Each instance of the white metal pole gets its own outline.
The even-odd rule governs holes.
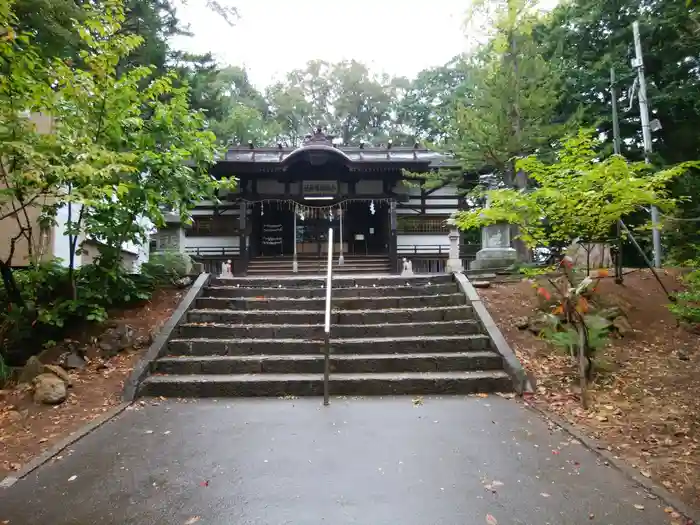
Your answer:
[[[651,132],[649,119],[648,104],[642,50],[639,31],[639,24],[636,20],[633,24],[633,33],[636,57],[632,65],[637,71],[639,85],[638,88],[638,97],[642,127],[643,138],[645,157],[645,162],[650,164],[650,157],[652,150],[652,145]],[[659,224],[659,213],[656,206],[652,206],[651,211],[652,227],[654,266],[658,268],[661,267],[661,242]]]
[[[344,262],[343,237],[343,213],[342,206],[339,206],[339,240],[340,244],[339,251],[339,259],[338,264],[343,266]]]
[[[297,248],[297,213],[298,209],[295,205],[293,212],[294,214],[293,224],[293,228],[294,232],[293,237],[294,241],[293,242],[293,273],[298,273]]]

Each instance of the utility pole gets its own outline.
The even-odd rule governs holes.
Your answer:
[[[611,66],[610,73],[610,85],[612,112],[613,136],[614,154],[621,155],[621,144],[617,103],[617,96],[615,70]],[[617,255],[615,263],[615,280],[616,284],[623,284],[623,270],[622,257],[623,253],[622,230],[622,221],[618,220],[616,225],[617,243]]]
[[[645,162],[649,165],[652,148],[652,143],[648,109],[648,104],[642,52],[639,30],[639,24],[636,20],[633,24],[633,33],[635,49],[635,58],[632,62],[633,69],[636,69],[638,77],[638,98],[642,128],[645,158]],[[651,211],[653,244],[654,266],[658,268],[661,267],[661,243],[659,225],[659,213],[656,206],[652,206]]]

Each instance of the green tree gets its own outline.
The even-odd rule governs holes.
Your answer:
[[[687,162],[664,170],[651,173],[649,166],[642,162],[629,162],[617,154],[603,160],[599,157],[600,142],[594,139],[595,131],[586,130],[564,141],[553,163],[549,164],[533,155],[517,161],[517,168],[526,171],[535,184],[529,191],[524,192],[510,188],[487,190],[488,207],[460,213],[455,220],[461,229],[472,229],[495,223],[515,224],[519,227],[521,240],[529,247],[557,244],[569,245],[577,239],[594,242],[609,238],[617,221],[653,204],[667,212],[672,210],[677,201],[669,193],[669,183],[690,169],[699,165],[695,162]]]
[[[467,170],[480,169],[487,166],[508,185],[517,184],[521,189],[527,186],[527,174],[514,172],[514,159],[550,146],[555,138],[562,134],[561,127],[555,124],[557,120],[556,108],[560,98],[560,78],[550,66],[532,36],[532,29],[539,19],[539,15],[528,0],[501,0],[497,2],[475,4],[482,9],[482,15],[492,20],[493,34],[489,42],[470,58],[471,85],[464,99],[460,101],[455,118],[453,143],[458,157]]]
[[[634,55],[632,25],[635,20],[639,21],[649,102],[653,118],[658,118],[663,127],[653,134],[653,163],[659,167],[700,158],[700,138],[694,129],[700,117],[700,78],[698,71],[700,12],[696,3],[687,6],[682,2],[655,0],[636,2],[629,0],[573,0],[556,7],[549,19],[544,19],[535,28],[534,35],[545,49],[545,56],[564,81],[558,112],[564,116],[580,110],[583,121],[611,138],[612,129],[609,87],[609,68],[615,67],[620,95],[622,154],[633,160],[643,159],[643,148],[637,103],[629,105],[630,91],[635,74],[629,62]],[[678,204],[664,232],[664,238],[676,260],[683,260],[693,255],[693,245],[700,245],[700,236],[696,219],[700,218],[700,201],[694,197],[700,194],[700,179],[696,170],[689,170],[673,182],[672,192],[676,197],[691,196]],[[612,151],[612,144],[607,141],[607,152]]]
[[[215,182],[207,172],[215,152],[213,133],[203,130],[204,116],[189,109],[188,87],[174,87],[174,74],[155,76],[153,69],[144,66],[118,71],[123,58],[139,46],[142,38],[122,32],[125,15],[119,2],[114,2],[96,7],[86,5],[84,21],[76,29],[82,40],[81,68],[68,61],[54,60],[45,64],[26,35],[21,37],[21,45],[3,44],[3,56],[8,56],[13,64],[22,64],[3,86],[6,91],[36,93],[21,105],[31,110],[50,114],[55,122],[51,135],[41,135],[45,151],[42,157],[34,159],[24,144],[35,137],[30,130],[14,126],[24,134],[13,141],[22,156],[24,170],[18,173],[13,164],[8,171],[19,183],[24,183],[23,172],[38,179],[53,191],[54,202],[46,211],[49,218],[65,205],[68,210],[67,233],[70,239],[71,257],[69,264],[71,275],[80,240],[88,236],[105,242],[113,255],[125,241],[142,241],[147,219],[158,227],[163,224],[165,210],[177,211],[183,220],[189,220],[189,210],[205,197],[212,197],[221,184],[230,187],[230,181]],[[17,187],[9,197],[28,194],[25,188]],[[4,113],[11,115],[16,105],[1,106]],[[113,256],[109,264],[116,265]]]
[[[13,261],[18,242],[24,244],[29,255],[29,262],[36,262],[40,257],[40,232],[36,231],[36,217],[44,215],[51,207],[52,200],[58,188],[59,180],[51,168],[55,158],[55,147],[54,138],[38,129],[33,118],[50,106],[54,93],[38,49],[31,44],[30,35],[17,29],[18,22],[10,3],[0,5],[0,220],[13,232],[8,240],[9,248],[5,259],[0,261],[0,269],[5,287],[12,300],[21,305],[23,301],[11,270],[12,263],[25,264],[25,261]]]
[[[418,73],[417,77],[410,82],[405,97],[397,105],[397,120],[399,125],[406,128],[406,133],[411,135],[414,140],[443,144],[451,135],[454,116],[458,101],[466,99],[470,89],[471,71],[464,56],[457,56],[445,65],[426,69]]]

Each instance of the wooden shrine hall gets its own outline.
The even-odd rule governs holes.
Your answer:
[[[219,195],[220,203],[202,202],[193,211],[193,224],[187,228],[175,223],[156,233],[151,242],[151,250],[179,249],[205,265],[205,270],[217,273],[223,261],[231,260],[234,274],[317,273],[325,264],[329,228],[333,228],[333,252],[338,271],[355,272],[398,273],[403,257],[411,258],[415,269],[437,273],[442,271],[449,249],[447,218],[460,208],[461,199],[458,187],[446,186],[430,190],[421,189],[406,173],[425,173],[442,169],[460,169],[453,160],[439,153],[420,147],[398,147],[339,146],[318,128],[299,148],[276,147],[258,148],[253,145],[232,147],[210,170],[215,177],[235,177],[239,183],[235,191]],[[471,184],[465,176],[464,185]]]

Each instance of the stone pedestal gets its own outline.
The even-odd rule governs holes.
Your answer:
[[[472,261],[470,265],[470,270],[483,270],[509,267],[517,261],[517,253],[515,249],[511,247],[510,225],[500,223],[487,226],[482,229],[482,249],[476,255],[476,260]]]
[[[459,245],[460,235],[459,231],[454,224],[454,218],[447,221],[450,226],[450,231],[448,235],[449,243],[449,257],[445,269],[446,273],[461,272],[464,270],[460,256],[460,247]]]

